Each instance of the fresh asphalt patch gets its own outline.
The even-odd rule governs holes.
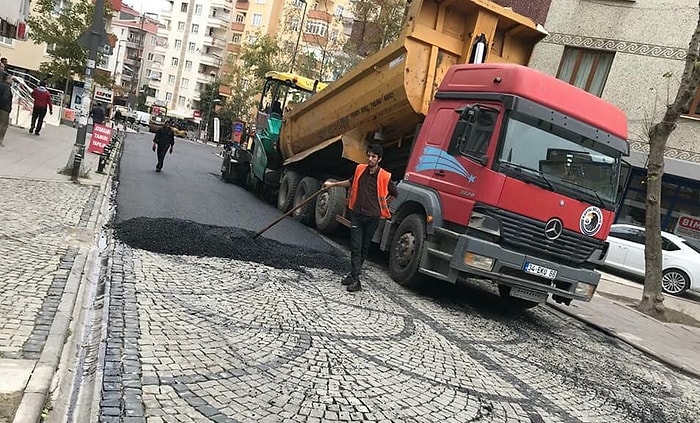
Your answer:
[[[137,217],[113,224],[114,236],[131,247],[162,254],[228,258],[236,260],[255,262],[279,269],[303,270],[303,268],[324,268],[340,274],[348,271],[348,256],[336,251],[324,252],[297,246],[288,245],[263,237],[253,238],[254,232],[238,228],[208,225],[180,219]]]

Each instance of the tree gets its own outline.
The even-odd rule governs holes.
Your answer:
[[[88,54],[87,49],[79,45],[78,39],[89,29],[93,19],[95,7],[89,0],[76,0],[64,3],[63,7],[57,8],[54,0],[35,0],[34,9],[28,20],[28,24],[31,29],[30,36],[35,43],[44,43],[48,46],[47,53],[51,60],[41,63],[39,71],[43,74],[48,76],[48,80],[54,82],[65,80],[65,91],[67,92],[73,75],[84,76]],[[95,76],[95,83],[105,86],[111,86],[112,82],[109,76],[97,72]],[[105,17],[111,16],[110,2],[106,1],[105,6]],[[98,63],[104,56],[98,52]]]
[[[281,50],[279,46],[276,38],[268,34],[264,34],[257,37],[256,42],[249,44],[244,44],[241,51],[240,58],[248,69],[249,68],[258,81],[263,81],[267,72],[274,70],[284,70],[288,68],[285,65],[285,58],[280,53]]]
[[[355,21],[350,42],[346,44],[346,52],[364,57],[371,55],[397,39],[403,27],[408,2],[404,0],[357,0],[353,6]]]
[[[200,93],[200,98],[199,107],[202,114],[203,122],[209,129],[209,134],[214,133],[211,129],[213,124],[213,118],[215,114],[214,101],[220,98],[219,92],[220,90],[220,83],[218,80],[204,86]],[[211,139],[211,135],[207,136]]]
[[[647,187],[646,206],[646,220],[645,263],[646,269],[644,289],[642,299],[637,308],[644,313],[654,316],[663,316],[665,311],[661,289],[662,269],[662,250],[660,216],[662,179],[664,168],[664,154],[669,136],[675,130],[679,117],[683,112],[688,110],[700,83],[700,11],[698,21],[690,41],[687,53],[684,70],[677,93],[674,100],[666,109],[661,121],[653,125],[648,133],[650,148],[647,167],[646,183]]]

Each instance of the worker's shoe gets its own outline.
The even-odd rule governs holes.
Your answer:
[[[342,285],[344,286],[348,286],[353,284],[359,280],[350,274],[346,275],[341,282]]]
[[[359,279],[357,279],[354,283],[347,286],[346,289],[349,292],[354,292],[359,291],[363,288],[361,288],[361,283]]]

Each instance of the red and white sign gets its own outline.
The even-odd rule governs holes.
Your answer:
[[[104,149],[110,142],[112,135],[112,128],[107,127],[99,124],[94,124],[90,142],[88,147],[88,151],[97,154],[102,154]]]
[[[689,237],[691,238],[700,240],[700,218],[688,215],[680,215],[674,232],[676,235]]]

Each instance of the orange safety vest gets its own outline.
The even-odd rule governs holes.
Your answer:
[[[391,215],[387,201],[388,195],[388,185],[391,179],[391,174],[383,169],[379,168],[379,172],[377,178],[377,190],[380,212],[380,216],[385,219],[391,218]],[[359,179],[368,166],[367,164],[359,164],[356,168],[352,183],[350,196],[348,204],[349,209],[353,210],[357,200],[358,196]]]

